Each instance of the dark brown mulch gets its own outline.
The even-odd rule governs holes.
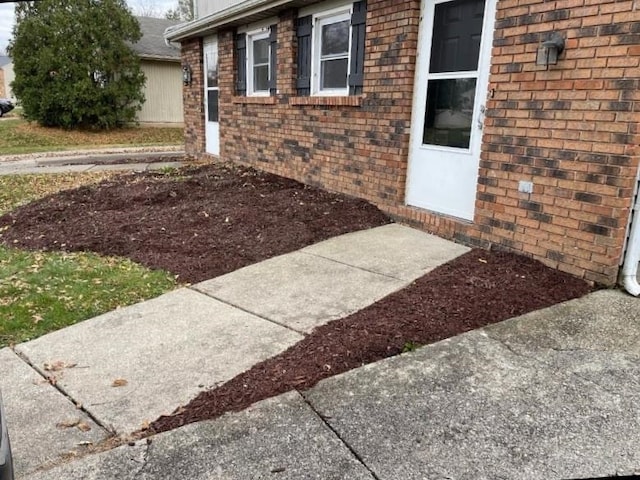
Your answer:
[[[307,186],[295,181],[243,167],[218,164],[181,170],[172,176],[156,172],[138,173],[63,192],[26,205],[0,218],[0,242],[6,245],[35,250],[93,251],[100,254],[127,257],[148,267],[167,270],[178,275],[180,280],[193,283],[218,276],[259,261],[292,251],[334,236],[389,223],[388,217],[365,201]]]
[[[569,275],[549,268],[534,260],[508,253],[474,250],[425,275],[408,287],[387,297],[365,309],[345,318],[333,321],[316,329],[307,337],[281,354],[260,363],[217,388],[202,393],[171,416],[163,416],[151,424],[151,432],[162,432],[188,423],[217,417],[226,412],[239,411],[260,400],[294,389],[302,390],[310,388],[320,380],[399,353],[408,347],[430,343],[477,328],[584,295],[592,289],[587,283]]]
[[[224,165],[211,165],[179,171],[179,177],[153,173],[135,174],[56,194],[18,209],[0,218],[0,243],[30,249],[86,251],[128,257],[151,268],[161,268],[179,275],[182,281],[194,282],[211,278],[276,255],[283,254],[336,235],[389,223],[388,217],[366,202],[302,185],[297,182],[247,168]],[[405,348],[438,340],[589,293],[591,287],[582,281],[519,255],[475,250],[433,271],[404,289],[351,316],[326,324],[283,353],[260,363],[215,389],[204,392],[174,414],[154,421],[149,432],[164,431],[191,422],[216,417],[228,411],[239,411],[262,399],[294,389],[306,390],[322,379],[401,352]]]

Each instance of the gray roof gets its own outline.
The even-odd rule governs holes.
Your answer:
[[[2,55],[0,55],[0,68],[4,67],[6,65],[11,63],[12,61],[10,57]]]
[[[169,60],[180,61],[180,50],[178,44],[175,47],[166,45],[163,34],[166,28],[180,23],[173,20],[138,16],[137,19],[140,25],[142,37],[137,43],[132,46],[133,50],[142,58],[147,59]]]

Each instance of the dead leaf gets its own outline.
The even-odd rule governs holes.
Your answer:
[[[480,258],[478,260],[479,262],[487,264],[488,263],[487,260]]]
[[[60,371],[66,368],[73,368],[78,364],[76,363],[70,363],[68,364],[63,361],[58,360],[50,363],[45,363],[44,366],[44,370],[47,371]]]
[[[57,422],[56,427],[60,429],[65,429],[72,428],[78,426],[81,422],[80,418],[76,418],[74,419],[66,420],[58,423]]]
[[[141,425],[141,430],[148,430],[150,427],[150,421],[146,420],[144,420]]]
[[[91,430],[91,428],[88,424],[84,422],[81,422],[77,424],[77,428],[81,431],[83,432],[87,432]]]
[[[112,382],[112,387],[123,387],[127,385],[128,383],[128,381],[124,379],[117,379]]]
[[[32,316],[33,320],[33,323],[37,325],[39,323],[43,320],[43,317],[40,315],[37,314]]]

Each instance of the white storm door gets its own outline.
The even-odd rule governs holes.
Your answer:
[[[474,215],[485,101],[487,94],[491,49],[494,26],[496,0],[423,0],[413,106],[406,204],[472,221]]]
[[[217,37],[210,37],[205,39],[203,47],[205,78],[205,90],[204,94],[205,110],[205,128],[206,152],[215,155],[220,155],[219,120],[219,100],[218,77],[218,46]]]

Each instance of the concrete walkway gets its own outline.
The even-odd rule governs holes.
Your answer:
[[[145,440],[70,462],[26,477],[35,480],[171,479],[182,480],[316,479],[320,480],[507,479],[547,480],[598,478],[640,474],[640,309],[636,300],[617,291],[600,291],[588,296],[475,331],[327,379],[305,393],[291,392],[259,403],[242,412],[226,415],[216,420],[189,425]]]
[[[88,442],[94,444],[114,435],[126,435],[189,401],[205,388],[223,383],[257,363],[279,353],[297,342],[317,326],[359,310],[403,287],[430,270],[466,252],[469,248],[396,224],[340,236],[292,253],[271,259],[214,279],[174,291],[155,299],[109,313],[0,352],[0,383],[10,424],[16,469],[22,478],[42,465],[57,461],[64,455],[79,453]]]
[[[145,302],[124,308],[0,352],[0,382],[8,418],[18,479],[49,480],[173,479],[177,480],[422,479],[577,479],[640,474],[640,301],[617,291],[605,291],[481,329],[328,379],[307,392],[291,392],[259,403],[242,412],[180,428],[143,441],[89,455],[86,447],[129,433],[190,400],[203,389],[219,384],[297,342],[316,326],[354,312],[399,289],[431,269],[465,252],[466,248],[402,226],[392,225],[338,237]],[[102,168],[133,169],[161,168],[169,164],[136,162],[135,154],[158,156],[158,152],[91,152],[94,157],[63,155],[0,160],[0,174],[84,171]]]
[[[184,150],[182,146],[160,146],[158,147],[144,147],[106,148],[102,149],[37,153],[14,155],[0,155],[0,175],[33,174],[82,172],[112,170],[125,170],[140,171],[182,166],[184,162]]]

